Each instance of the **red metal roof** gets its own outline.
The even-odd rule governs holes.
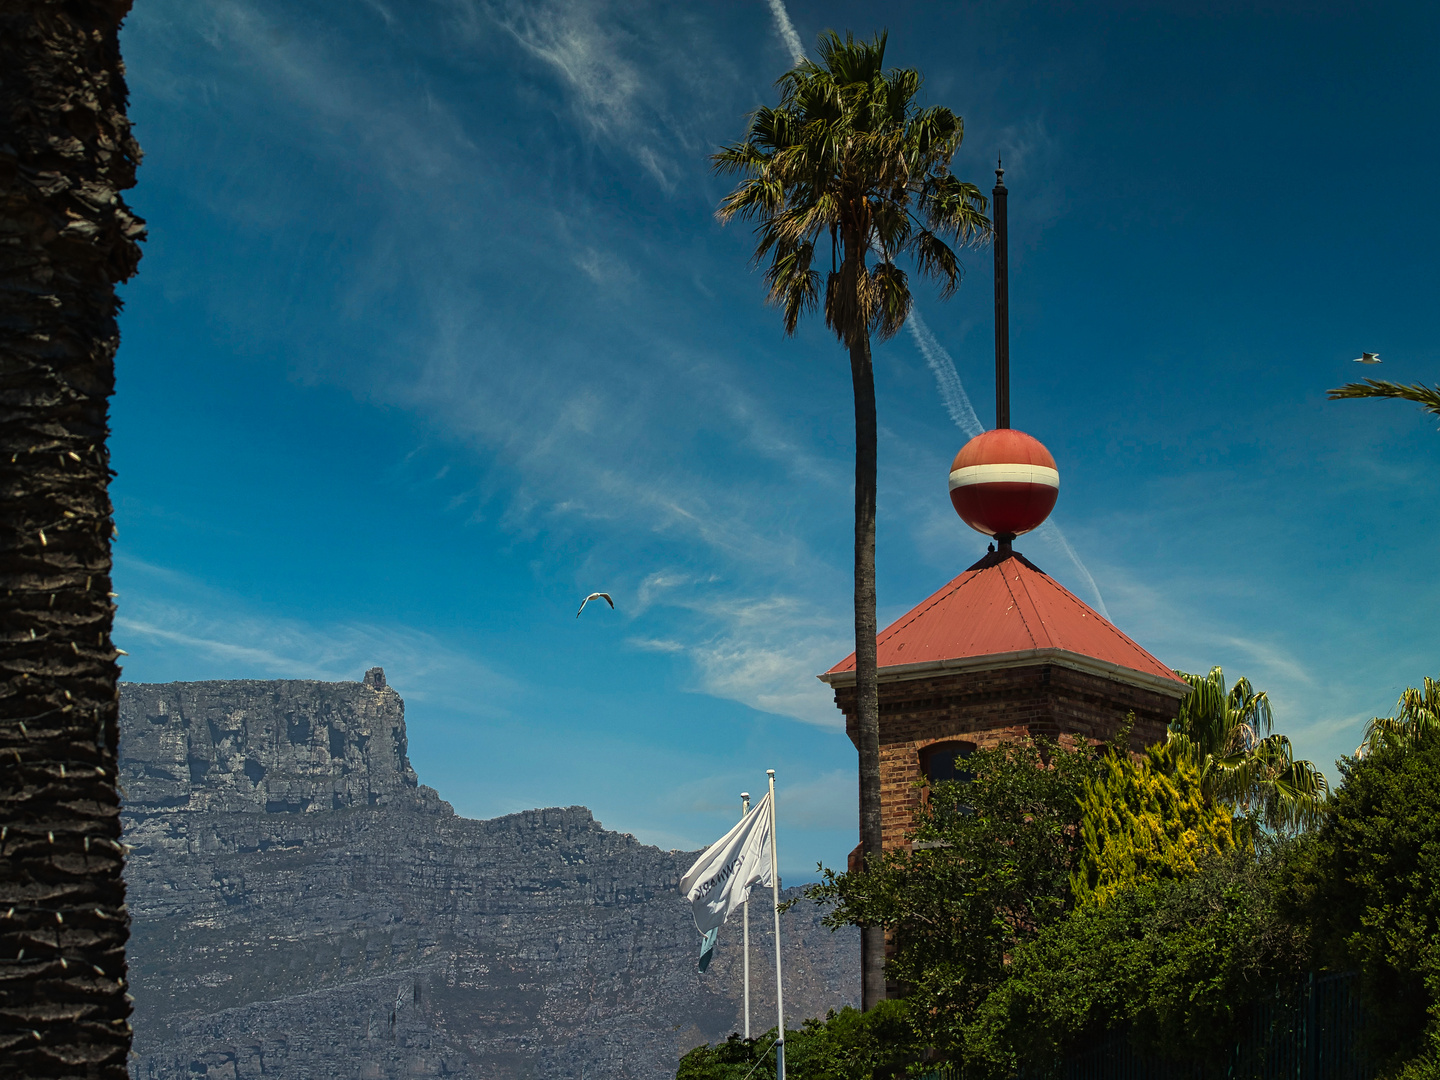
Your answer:
[[[1180,695],[1189,689],[1172,671],[1042,571],[1018,554],[993,552],[881,632],[877,638],[879,674],[899,676],[907,669],[917,675],[932,667],[986,667],[985,658],[1034,663],[1048,659],[1103,671],[1123,677],[1126,672],[1137,673],[1139,682]],[[855,671],[854,653],[821,676],[826,682],[846,682],[844,675]]]

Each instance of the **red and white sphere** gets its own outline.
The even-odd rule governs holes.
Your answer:
[[[950,498],[958,515],[973,529],[988,535],[1020,535],[1036,528],[1048,517],[1058,499],[1059,477],[1054,459],[1041,442],[1022,431],[1006,428],[987,431],[969,441],[956,456],[949,477]]]

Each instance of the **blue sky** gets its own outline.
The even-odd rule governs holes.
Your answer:
[[[696,848],[718,836],[770,766],[779,772],[782,870],[794,881],[841,861],[855,841],[854,754],[818,673],[848,653],[853,428],[847,358],[818,324],[787,340],[748,263],[749,232],[713,221],[723,187],[705,156],[740,133],[792,55],[772,5],[482,0],[145,0],[122,35],[144,164],[131,201],[151,226],[140,275],[126,287],[114,425],[119,640],[129,681],[294,677],[352,679],[379,663],[407,700],[413,764],[463,814],[486,817],[540,805],[587,804],[605,824],[665,847]],[[1270,695],[1299,752],[1328,766],[1405,687],[1440,671],[1436,550],[1440,432],[1414,406],[1323,400],[1327,388],[1371,372],[1402,381],[1440,380],[1435,202],[1440,16],[1433,5],[1184,4],[792,5],[787,14],[805,47],[825,28],[890,31],[890,61],[926,73],[926,98],[966,117],[956,172],[990,190],[995,153],[1004,152],[1011,218],[1013,423],[1047,442],[1062,470],[1056,528],[1016,545],[1169,665],[1247,675]],[[921,287],[918,326],[876,349],[880,437],[879,591],[882,626],[943,584],[985,550],[949,509],[945,474],[960,444],[952,366],[980,417],[994,416],[989,252],[969,252],[963,289],[948,303]],[[574,608],[595,589],[613,592],[619,610]],[[1350,364],[1362,349],[1381,353],[1382,369]]]

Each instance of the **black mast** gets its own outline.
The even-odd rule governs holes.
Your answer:
[[[996,428],[1010,428],[1008,309],[1007,193],[1003,180],[1003,170],[997,157],[996,184],[992,192],[994,229],[995,346],[996,364]]]
[[[995,346],[996,350],[996,429],[1009,429],[1010,423],[1008,300],[1007,190],[1003,182],[1003,168],[997,156],[996,184],[992,191],[994,229]],[[1002,559],[1011,552],[1014,534],[1001,533],[994,536]]]

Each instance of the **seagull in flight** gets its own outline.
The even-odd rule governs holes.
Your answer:
[[[1361,358],[1356,358],[1353,362],[1365,364],[1378,364],[1382,362],[1378,354],[1370,352],[1363,352]]]
[[[608,593],[602,592],[595,592],[588,595],[582,602],[576,616],[578,619],[584,608],[590,601],[598,599],[603,599],[610,607],[613,610],[615,606],[611,597]]]

